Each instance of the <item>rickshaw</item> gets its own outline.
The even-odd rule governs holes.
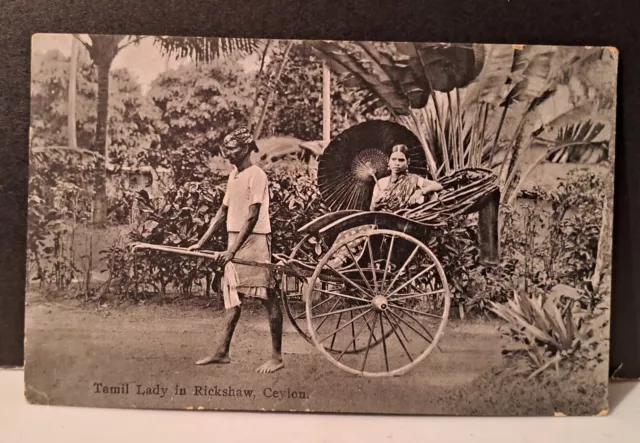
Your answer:
[[[349,373],[366,377],[398,376],[406,373],[428,357],[439,344],[445,330],[451,305],[451,294],[444,268],[429,246],[434,229],[453,217],[478,213],[478,259],[481,264],[492,266],[498,263],[498,221],[499,188],[497,178],[491,171],[479,168],[462,169],[439,180],[443,187],[437,199],[392,213],[368,210],[371,192],[376,180],[385,174],[388,156],[393,145],[400,143],[413,148],[410,155],[410,171],[426,174],[426,163],[422,145],[412,131],[396,123],[385,121],[368,121],[349,128],[333,139],[320,157],[318,168],[318,187],[329,212],[297,229],[301,239],[288,254],[274,254],[273,264],[242,263],[271,268],[277,276],[285,312],[295,330],[332,364]],[[177,252],[206,258],[213,255],[210,251],[187,251],[182,248],[172,248]]]

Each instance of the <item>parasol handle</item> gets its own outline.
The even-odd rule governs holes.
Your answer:
[[[372,163],[368,161],[364,163],[367,168],[367,170],[368,174],[372,176],[376,184],[379,183],[375,174],[375,170],[371,164]]]

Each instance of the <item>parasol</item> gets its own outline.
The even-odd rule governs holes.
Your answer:
[[[409,171],[425,178],[428,171],[425,153],[419,140],[411,130],[397,123],[381,120],[371,120],[354,126],[344,131],[332,140],[319,159],[318,172],[318,185],[326,205],[333,211],[352,209],[361,210],[369,210],[374,185],[377,180],[388,175],[388,161],[393,145],[402,144],[408,146]]]

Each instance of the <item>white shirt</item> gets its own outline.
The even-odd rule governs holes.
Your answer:
[[[249,215],[249,206],[257,203],[261,203],[258,220],[252,232],[258,234],[267,234],[271,232],[269,213],[269,202],[268,179],[266,174],[259,166],[253,165],[239,173],[235,167],[229,176],[226,192],[222,203],[228,207],[227,218],[227,232],[240,232]]]

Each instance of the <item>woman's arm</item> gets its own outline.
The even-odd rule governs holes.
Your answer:
[[[370,203],[370,208],[371,212],[376,210],[378,205],[377,204],[381,197],[384,191],[382,186],[385,186],[385,178],[376,181],[372,194],[371,205]]]
[[[440,183],[426,179],[422,179],[420,186],[423,195],[425,195],[432,192],[437,192],[443,189],[442,185]]]
[[[370,211],[374,211],[375,210],[377,205],[377,201],[379,198],[379,193],[378,184],[376,183],[373,190],[371,202],[370,207]]]

